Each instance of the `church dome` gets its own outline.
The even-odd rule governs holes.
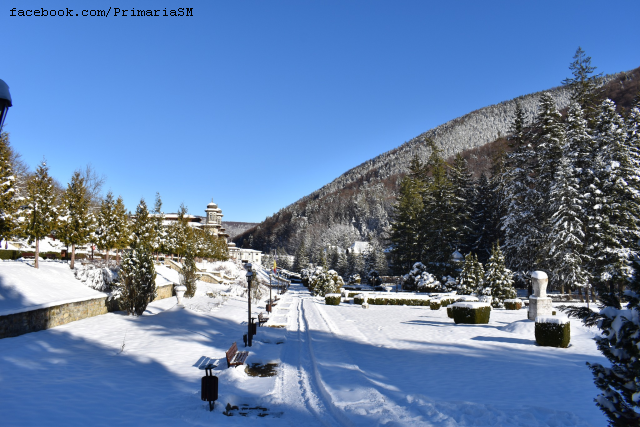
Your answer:
[[[217,209],[217,204],[212,201],[212,202],[207,205],[207,209]]]

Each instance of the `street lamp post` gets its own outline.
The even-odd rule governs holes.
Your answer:
[[[269,291],[270,289],[269,300],[269,308],[268,312],[271,313],[272,311],[272,277],[273,275],[270,271],[269,276],[270,280],[270,284]]]
[[[9,108],[12,106],[12,102],[10,94],[8,85],[4,81],[0,79],[0,132],[2,132],[2,128]]]
[[[247,270],[246,277],[247,277],[248,289],[248,325],[247,344],[250,348],[252,345],[252,324],[251,319],[252,321],[251,312],[251,287],[254,274],[252,270],[252,263],[248,263],[244,266]]]

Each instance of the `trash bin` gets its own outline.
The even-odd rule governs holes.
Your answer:
[[[201,382],[201,401],[209,401],[210,411],[212,411],[214,406],[214,402],[218,399],[218,377],[213,375],[212,372],[213,368],[212,365],[209,365],[205,368],[206,372],[206,376],[202,377]]]

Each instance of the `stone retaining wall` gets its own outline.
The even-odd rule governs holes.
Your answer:
[[[93,299],[74,302],[18,313],[0,316],[0,338],[13,337],[32,332],[48,329],[75,321],[116,311],[118,307],[112,302],[108,301],[106,296]],[[157,296],[155,300],[170,298],[173,294],[173,285],[169,284],[161,287],[157,287]]]

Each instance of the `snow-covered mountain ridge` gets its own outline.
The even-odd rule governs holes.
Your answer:
[[[531,123],[537,112],[539,96],[544,92],[551,92],[560,110],[567,108],[571,98],[567,88],[561,86],[544,91],[522,96],[476,110],[427,131],[394,149],[384,153],[353,168],[338,177],[330,183],[284,208],[255,227],[238,236],[233,240],[241,246],[247,238],[251,247],[264,250],[280,247],[292,254],[302,242],[311,247],[332,245],[347,246],[355,240],[364,239],[368,236],[379,238],[387,227],[400,180],[407,170],[414,154],[426,161],[430,153],[425,140],[432,139],[443,151],[444,157],[451,157],[457,153],[483,146],[509,134],[517,102],[524,108],[527,123]],[[640,70],[636,70],[609,75],[604,78],[605,92],[616,101],[615,97],[628,97],[640,76]]]

